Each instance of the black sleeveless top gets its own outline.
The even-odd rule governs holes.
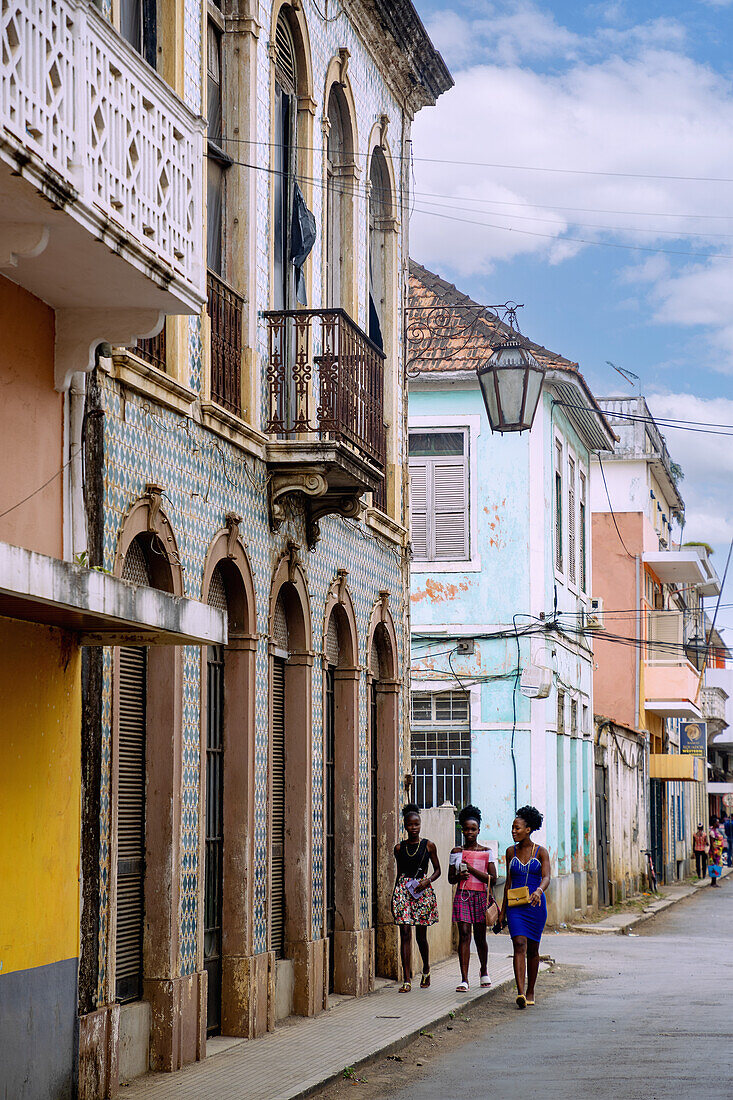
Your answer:
[[[428,840],[424,838],[419,841],[417,849],[414,853],[408,852],[408,842],[404,840],[399,845],[396,857],[398,872],[410,878],[423,878],[428,870]]]

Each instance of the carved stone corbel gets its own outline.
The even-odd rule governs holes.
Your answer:
[[[327,515],[332,514],[340,515],[346,518],[359,521],[364,507],[362,500],[362,490],[354,492],[344,494],[337,498],[331,497],[325,502],[312,505],[308,513],[306,525],[309,549],[313,550],[320,538],[320,519]]]
[[[318,497],[323,495],[327,492],[328,486],[327,480],[322,474],[300,472],[273,474],[269,481],[271,526],[274,530],[278,529],[287,517],[283,506],[285,497],[292,493],[301,493],[308,497]]]
[[[338,52],[339,56],[339,73],[338,82],[341,86],[345,86],[347,82],[347,77],[350,55],[350,51],[345,47],[341,47]]]
[[[148,533],[153,534],[157,534],[157,522],[162,503],[163,488],[155,483],[150,482],[146,484],[145,495],[149,502],[147,526]]]
[[[235,545],[240,535],[240,525],[242,517],[233,512],[227,512],[225,518],[225,522],[227,530],[227,557],[230,559],[235,556]]]
[[[379,142],[380,148],[385,149],[386,147],[386,138],[390,120],[388,115],[382,114],[379,118]]]
[[[288,579],[290,583],[294,583],[296,576],[296,568],[300,565],[299,544],[290,540],[287,544],[288,570]]]
[[[337,577],[336,581],[337,589],[337,601],[340,605],[344,605],[345,600],[348,575],[348,570],[342,568],[337,570]]]
[[[386,622],[390,592],[389,590],[380,590],[379,594],[380,612],[380,619],[382,623]]]

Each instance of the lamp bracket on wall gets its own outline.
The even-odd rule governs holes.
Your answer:
[[[408,357],[406,367],[408,377],[416,377],[429,368],[429,364],[448,358],[453,361],[456,369],[461,369],[461,354],[473,344],[479,334],[490,344],[506,339],[508,335],[518,332],[516,311],[524,306],[508,300],[504,303],[484,306],[477,303],[420,305],[407,304],[404,311],[404,325],[409,349],[414,349]],[[465,369],[475,370],[475,357],[467,357]]]

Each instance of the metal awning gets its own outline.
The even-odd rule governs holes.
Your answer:
[[[0,616],[55,627],[73,632],[81,645],[208,645],[227,644],[227,614],[207,604],[127,582],[103,572],[87,568],[0,542]]]
[[[705,774],[703,757],[690,754],[673,754],[649,754],[649,778],[670,781],[703,781]]]
[[[642,561],[651,568],[662,583],[668,584],[700,586],[700,593],[705,596],[719,595],[720,583],[715,570],[704,556],[694,549],[645,552]]]
[[[707,788],[709,794],[716,794],[720,795],[727,794],[733,794],[733,783],[715,782],[708,782]]]

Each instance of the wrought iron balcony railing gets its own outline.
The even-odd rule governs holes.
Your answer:
[[[269,353],[268,376],[269,410],[268,432],[284,439],[316,438],[323,441],[344,442],[383,471],[386,457],[386,431],[384,421],[384,354],[352,320],[342,308],[271,311],[265,313],[269,331]]]

